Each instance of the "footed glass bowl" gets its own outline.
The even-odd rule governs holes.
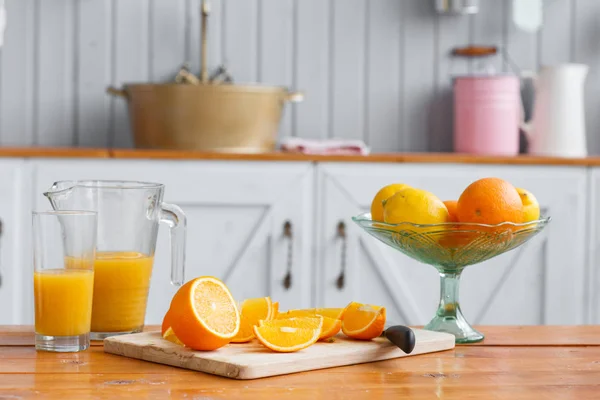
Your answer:
[[[459,306],[459,285],[461,274],[466,267],[482,262],[519,247],[544,229],[550,221],[550,217],[523,224],[505,223],[494,225],[489,225],[470,223],[445,223],[429,225],[421,225],[410,223],[388,224],[371,220],[370,212],[352,218],[354,222],[375,238],[414,259],[423,263],[434,266],[440,274],[441,284],[439,307],[434,318],[424,328],[428,330],[451,333],[456,336],[456,343],[471,343],[483,340],[484,335],[473,328],[465,319]]]

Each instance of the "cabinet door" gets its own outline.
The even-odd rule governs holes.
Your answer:
[[[28,171],[24,161],[16,159],[0,160],[0,185],[2,189],[0,195],[0,325],[21,324],[25,322],[21,314],[22,301],[21,284],[21,271],[25,269],[32,271],[32,262],[31,253],[26,253],[24,246],[24,226],[31,223],[31,215],[29,209],[29,204],[22,194],[28,191],[26,184]],[[24,283],[32,287],[33,281],[29,280]]]
[[[351,300],[386,305],[390,310],[389,321],[412,324],[426,324],[435,313],[439,296],[439,283],[437,273],[433,267],[418,263],[376,240],[358,228],[350,219],[353,215],[369,211],[371,199],[382,186],[395,182],[400,182],[431,191],[443,200],[456,199],[468,184],[477,179],[488,176],[498,176],[535,193],[545,213],[553,217],[551,224],[540,234],[523,247],[478,265],[467,268],[463,274],[460,299],[463,312],[470,322],[476,324],[576,324],[585,322],[585,228],[586,172],[584,168],[521,166],[432,165],[426,164],[339,164],[332,163],[320,166],[319,183],[322,202],[320,234],[321,254],[319,259],[318,290],[318,302],[331,306],[344,304]],[[336,285],[345,259],[345,286]],[[340,222],[346,226],[346,243],[337,233]]]
[[[590,279],[588,280],[587,293],[589,293],[589,313],[590,323],[595,324],[600,324],[600,291],[597,289],[600,288],[600,213],[598,210],[598,203],[600,200],[600,168],[592,168],[590,171],[590,185],[589,208],[590,212],[589,225],[590,239],[589,237],[588,270]]]
[[[279,302],[282,309],[310,305],[311,286],[310,251],[310,226],[312,222],[313,180],[312,166],[308,163],[153,161],[143,160],[79,160],[59,161],[45,160],[36,164],[36,204],[42,208],[48,208],[47,200],[40,194],[55,181],[67,179],[109,179],[153,181],[165,184],[165,201],[179,205],[187,215],[186,280],[203,275],[216,276],[223,279],[237,299],[270,295]],[[177,288],[170,285],[170,253],[168,227],[160,226],[146,320],[148,324],[160,323]],[[283,283],[288,271],[290,278],[288,288]]]

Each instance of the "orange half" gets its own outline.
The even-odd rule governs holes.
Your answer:
[[[183,285],[177,292],[173,298],[170,309],[171,327],[176,336],[185,346],[195,350],[215,350],[229,343],[238,334],[240,327],[240,317],[235,300],[224,283],[215,277],[199,277]]]
[[[239,331],[232,341],[232,343],[243,343],[251,341],[255,337],[253,327],[258,324],[260,320],[268,320],[272,319],[274,313],[272,301],[268,296],[263,298],[259,298],[247,299],[242,302],[240,312],[241,322]]]
[[[369,340],[380,336],[383,332],[386,319],[386,312],[384,307],[364,304],[353,302],[348,305],[344,311],[342,321],[342,332],[347,336],[354,339]]]

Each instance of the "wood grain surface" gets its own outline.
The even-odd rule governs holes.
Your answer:
[[[95,346],[86,352],[71,354],[58,354],[38,352],[31,346],[0,346],[0,398],[61,398],[212,399],[387,399],[391,398],[424,399],[536,399],[597,399],[600,392],[600,346],[590,344],[590,339],[598,334],[598,327],[582,326],[578,327],[480,327],[488,336],[490,344],[456,346],[453,350],[373,363],[328,369],[249,381],[238,381],[172,367],[106,354],[101,347]],[[514,345],[502,345],[494,340],[512,332],[516,337],[504,341]],[[9,329],[0,327],[0,343],[4,343]],[[10,335],[30,329],[26,327],[12,327]],[[582,338],[581,346],[575,344],[572,338]]]
[[[380,338],[370,341],[349,340],[340,334],[336,337],[334,343],[319,342],[302,351],[291,353],[276,353],[266,348],[255,340],[245,344],[232,344],[212,352],[196,352],[162,339],[160,331],[155,331],[109,338],[104,341],[104,350],[108,353],[203,372],[234,379],[244,380],[268,377],[341,366],[353,365],[408,356],[386,339]],[[449,334],[414,329],[416,344],[411,356],[452,349],[455,345],[453,336]]]
[[[376,153],[365,156],[343,155],[309,155],[279,152],[258,154],[221,153],[190,151],[155,150],[133,149],[72,148],[68,147],[0,147],[0,157],[25,158],[100,158],[135,159],[192,160],[252,161],[324,162],[382,163],[483,164],[534,165],[579,166],[600,166],[600,157],[574,158],[545,157],[524,155],[513,157],[487,156],[447,153]]]

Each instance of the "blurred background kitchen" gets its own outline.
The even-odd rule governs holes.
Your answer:
[[[320,306],[339,307],[353,301],[386,305],[390,322],[425,325],[434,313],[440,296],[437,272],[368,237],[350,218],[368,210],[374,195],[383,186],[399,181],[434,193],[442,199],[456,199],[467,185],[481,177],[498,176],[534,193],[553,222],[528,245],[466,270],[461,288],[461,307],[472,324],[579,324],[600,322],[600,233],[600,214],[595,206],[600,195],[600,158],[590,157],[600,153],[600,0],[210,0],[202,21],[200,0],[0,0],[6,10],[6,29],[0,56],[0,305],[0,324],[32,323],[33,314],[31,280],[31,210],[51,207],[42,194],[56,180],[104,179],[153,181],[165,184],[165,200],[182,206],[188,222],[186,278],[211,274],[224,280],[237,299],[270,295],[283,309]],[[160,323],[176,287],[170,286],[168,232],[164,225],[159,232],[146,323]],[[524,152],[557,157],[517,156]]]
[[[374,152],[453,151],[452,83],[454,75],[479,72],[481,61],[451,56],[452,49],[472,44],[497,47],[500,53],[484,61],[498,72],[514,72],[504,60],[507,53],[521,71],[537,71],[542,65],[573,62],[588,64],[590,72],[585,83],[585,104],[589,153],[600,154],[600,113],[594,112],[600,105],[600,97],[593,89],[600,86],[600,43],[596,37],[599,24],[600,2],[593,0],[542,0],[516,0],[517,7],[509,0],[211,0],[208,33],[208,67],[211,73],[224,64],[236,83],[260,82],[301,91],[306,95],[302,103],[286,105],[278,138],[294,137],[310,139],[338,138],[362,140]],[[6,0],[8,22],[0,64],[0,145],[8,146],[133,147],[126,101],[106,95],[106,86],[133,83],[172,81],[183,63],[188,61],[192,72],[200,73],[200,0],[50,0]],[[465,15],[440,14],[445,2],[464,9]],[[526,114],[532,101],[526,97]]]

